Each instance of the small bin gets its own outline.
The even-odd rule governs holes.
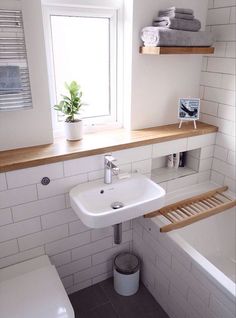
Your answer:
[[[134,294],[138,291],[139,287],[140,266],[140,262],[138,257],[136,255],[126,252],[125,253],[121,253],[116,256],[114,260],[114,288],[117,293],[123,296],[130,296]]]

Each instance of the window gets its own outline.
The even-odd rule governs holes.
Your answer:
[[[49,63],[50,73],[50,82],[52,104],[56,104],[60,99],[60,95],[65,93],[64,83],[76,80],[80,85],[83,92],[83,100],[87,105],[83,107],[81,114],[86,125],[101,125],[111,123],[117,123],[118,119],[117,110],[117,67],[118,61],[117,50],[117,11],[108,9],[107,10],[76,8],[62,8],[48,7],[45,14],[46,26],[46,36],[49,31],[48,44],[48,48],[50,59]],[[53,111],[54,123],[54,128],[58,129],[62,120],[61,116],[55,111]]]

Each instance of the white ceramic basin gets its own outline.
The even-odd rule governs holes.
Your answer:
[[[83,223],[89,227],[94,228],[99,228],[108,226],[123,222],[132,219],[161,208],[164,204],[165,194],[165,190],[145,176],[138,174],[125,179],[113,181],[113,184],[104,184],[103,181],[97,181],[79,185],[73,188],[70,192],[70,196],[71,206]],[[121,202],[123,207],[116,209],[112,208],[113,202]]]

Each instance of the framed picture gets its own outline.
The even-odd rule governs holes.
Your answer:
[[[179,99],[178,112],[178,119],[182,120],[180,121],[189,120],[194,120],[194,121],[199,119],[200,111],[200,99],[196,98],[181,98]]]

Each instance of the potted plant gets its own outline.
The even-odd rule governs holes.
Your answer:
[[[76,81],[73,81],[69,84],[65,83],[65,88],[68,90],[69,94],[68,96],[64,95],[60,95],[64,98],[56,105],[54,105],[54,109],[61,112],[66,116],[65,123],[65,131],[66,139],[69,140],[80,140],[82,139],[83,131],[82,120],[77,118],[77,114],[78,115],[81,108],[81,107],[85,105],[81,100],[82,96],[82,92],[80,87],[77,83]]]

